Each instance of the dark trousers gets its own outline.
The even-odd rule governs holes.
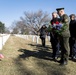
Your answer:
[[[60,45],[58,39],[56,38],[58,37],[52,34],[49,36],[51,37],[50,41],[52,46],[53,52],[53,57],[57,57],[60,53],[59,54],[60,49]]]
[[[70,37],[69,41],[70,45],[70,57],[75,56],[76,56],[76,39],[74,37]]]
[[[46,47],[45,46],[45,38],[41,38],[42,46]]]
[[[69,49],[70,51],[69,44],[69,37],[60,37],[60,41],[61,49],[61,60],[64,61],[68,61],[69,55]]]
[[[72,57],[73,53],[73,49],[74,41],[72,37],[69,38],[69,39],[70,51],[70,57]]]

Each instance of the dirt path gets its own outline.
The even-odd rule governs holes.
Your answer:
[[[37,45],[27,40],[26,40],[13,36],[12,35],[6,43],[5,46],[4,46],[2,51],[0,51],[5,57],[4,60],[3,58],[1,62],[0,60],[0,75],[75,75],[76,73],[76,66],[75,68],[76,64],[75,62],[73,62],[69,61],[69,65],[67,66],[61,67],[58,62],[54,62],[51,58],[51,48],[49,46],[46,48],[42,48],[41,45]]]

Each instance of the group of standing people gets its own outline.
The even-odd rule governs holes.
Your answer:
[[[75,15],[73,14],[70,15],[70,20],[69,17],[66,13],[65,15],[64,8],[57,8],[57,10],[56,8],[57,12],[53,12],[52,15],[52,20],[50,22],[50,26],[48,27],[47,28],[44,24],[40,30],[40,37],[42,41],[42,46],[46,47],[45,46],[45,38],[47,33],[50,32],[50,40],[52,46],[53,52],[53,57],[52,55],[53,59],[57,59],[59,52],[61,55],[61,57],[60,61],[59,61],[61,65],[67,65],[68,63],[69,55],[73,60],[75,58],[76,54],[76,27],[75,23],[76,25]],[[50,31],[49,30],[50,27]],[[61,50],[61,53],[60,52]]]

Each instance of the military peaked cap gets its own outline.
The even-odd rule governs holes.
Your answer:
[[[58,11],[63,9],[64,11],[64,8],[57,8],[56,10]]]

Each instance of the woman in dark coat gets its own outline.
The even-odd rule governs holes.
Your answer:
[[[71,59],[76,58],[76,25],[75,14],[71,14],[70,17],[70,22],[69,27],[70,33],[71,35],[69,43],[70,41],[70,57],[73,58]]]
[[[46,35],[46,29],[47,29],[46,25],[43,25],[40,30],[40,37],[42,44],[43,47],[45,47],[45,43]]]

